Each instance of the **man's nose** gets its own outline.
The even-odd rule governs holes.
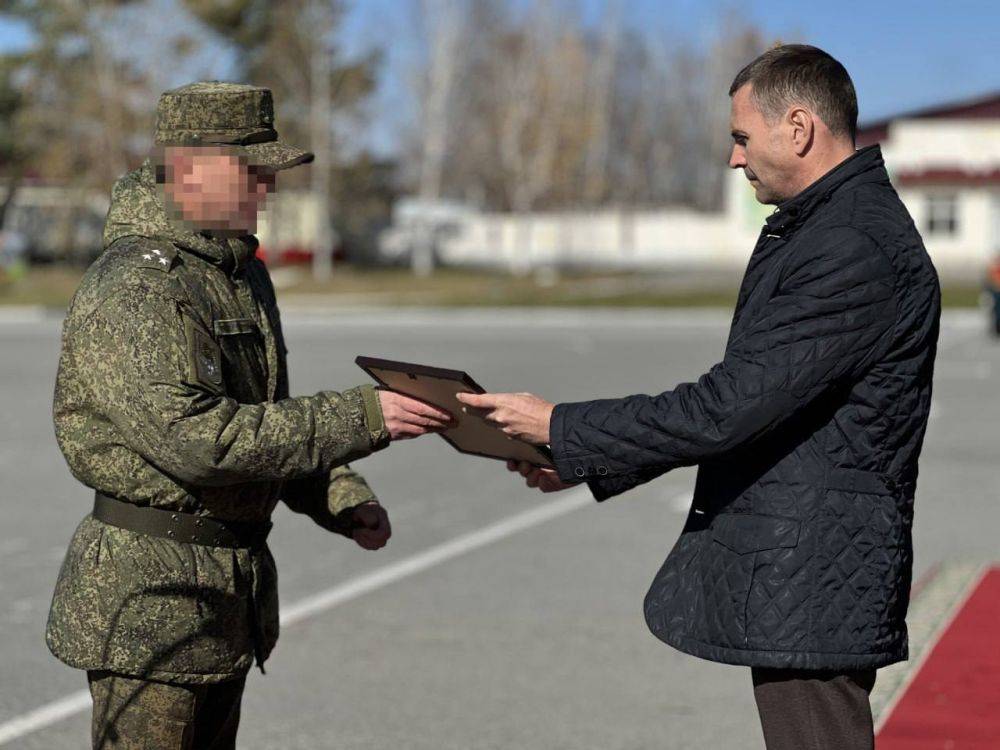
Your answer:
[[[746,167],[747,164],[744,151],[739,145],[734,145],[729,159],[728,166],[733,169],[736,169]]]

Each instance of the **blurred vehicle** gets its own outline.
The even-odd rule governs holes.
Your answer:
[[[439,257],[442,244],[460,234],[478,213],[475,208],[459,202],[440,200],[429,201],[411,197],[399,199],[393,208],[392,225],[382,231],[378,238],[378,257],[380,262],[391,265],[406,265],[411,263],[413,253],[420,243],[429,241],[435,258]]]
[[[327,252],[335,262],[343,258],[342,244],[336,233],[329,225],[329,216],[323,211],[321,199],[312,192],[303,189],[277,193],[268,199],[267,207],[259,218],[257,235],[260,245],[257,255],[267,264],[273,266],[304,266],[312,264],[315,252]]]
[[[58,186],[26,185],[20,188],[7,214],[4,231],[20,235],[24,260],[31,264],[44,264],[58,262],[68,262],[78,265],[87,265],[100,254],[103,246],[102,236],[108,205],[108,196],[96,193]]]

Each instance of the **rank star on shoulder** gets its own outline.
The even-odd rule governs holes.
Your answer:
[[[141,257],[145,260],[150,260],[154,257],[152,255],[148,253],[144,253]]]
[[[160,264],[164,265],[168,265],[169,264],[169,260],[168,259],[164,257],[160,257],[158,260]]]

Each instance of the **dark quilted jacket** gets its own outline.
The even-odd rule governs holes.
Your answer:
[[[851,670],[883,666],[907,658],[906,615],[912,566],[911,528],[918,459],[928,419],[941,308],[937,275],[913,223],[889,181],[878,146],[859,151],[779,209],[766,221],[743,281],[723,360],[699,379],[658,395],[557,405],[552,417],[552,446],[558,472],[565,481],[588,481],[598,501],[616,495],[680,466],[699,464],[693,505],[680,537],[655,579],[644,602],[647,622],[656,636],[682,651],[714,661],[761,667]]]

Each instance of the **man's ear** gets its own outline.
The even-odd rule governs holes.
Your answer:
[[[815,132],[814,116],[809,110],[802,107],[791,107],[786,116],[786,121],[790,129],[792,145],[797,156],[803,156],[811,146]]]

